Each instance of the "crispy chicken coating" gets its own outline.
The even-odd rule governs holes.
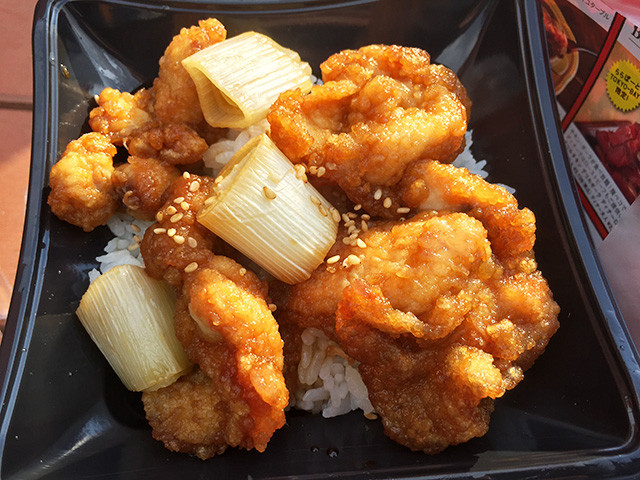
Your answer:
[[[148,419],[154,430],[153,435],[169,449],[192,453],[204,459],[221,452],[229,445],[263,451],[274,432],[285,423],[284,410],[288,403],[288,394],[283,375],[283,343],[267,301],[267,284],[259,280],[257,276],[233,260],[212,254],[213,235],[196,221],[196,215],[209,195],[213,179],[190,174],[178,178],[170,189],[170,195],[157,217],[158,222],[147,230],[140,247],[148,273],[153,277],[166,279],[179,292],[175,320],[176,334],[190,359],[197,364],[210,383],[200,377],[186,379],[177,386],[170,386],[156,394],[150,394],[145,404]],[[202,423],[198,414],[182,414],[185,408],[201,401],[201,396],[212,389],[217,392],[203,404],[213,417]],[[167,395],[168,407],[155,398]]]
[[[186,165],[195,163],[201,160],[204,153],[208,147],[207,142],[194,130],[186,125],[175,123],[167,123],[158,126],[154,126],[136,133],[128,142],[127,147],[130,155],[151,158],[156,158],[162,162],[174,165]]]
[[[113,88],[105,88],[97,98],[97,106],[89,113],[89,124],[94,132],[98,132],[108,137],[114,145],[121,145],[126,144],[128,140],[136,131],[147,128],[154,120],[152,92],[143,88],[134,94],[123,92]]]
[[[472,174],[467,170],[433,161],[417,162],[408,168],[402,180],[395,189],[403,205],[419,210],[446,210],[463,211],[482,221],[488,232],[493,251],[503,259],[508,256],[515,257],[529,252],[533,249],[535,241],[535,217],[532,211],[526,208],[520,209],[514,196],[501,186],[489,183],[480,177]]]
[[[463,147],[470,103],[464,88],[453,72],[442,66],[431,64],[428,53],[415,48],[378,45],[371,45],[357,50],[346,50],[332,56],[321,65],[324,84],[315,86],[308,95],[293,91],[283,93],[271,108],[268,117],[274,142],[295,163],[303,163],[310,168],[324,167],[325,171],[323,178],[339,185],[354,203],[367,204],[368,199],[378,187],[395,185],[402,177],[406,167],[416,160],[427,158],[447,162],[452,161]]]
[[[181,173],[173,166],[152,158],[130,156],[127,162],[116,167],[112,179],[113,184],[118,196],[131,214],[139,218],[152,220],[158,211],[163,205],[167,195],[167,190],[175,178]]]
[[[155,113],[158,120],[162,123],[172,122],[185,124],[196,128],[205,124],[204,118],[200,106],[195,85],[188,73],[181,63],[183,59],[207,47],[222,41],[226,38],[226,28],[216,19],[211,18],[204,20],[200,20],[197,26],[182,29],[171,41],[159,62],[159,73],[153,84],[153,89],[155,96]]]
[[[80,227],[85,231],[91,231],[97,226],[105,224],[118,207],[118,199],[111,180],[114,169],[112,160],[117,151],[106,136],[98,133],[87,133],[68,144],[61,158],[52,168],[50,174],[50,185],[51,189],[48,199],[48,203],[56,216],[63,220]]]
[[[557,316],[559,310],[529,251],[504,263],[494,254],[488,233],[481,221],[463,212],[431,212],[422,212],[408,221],[372,223],[368,231],[360,233],[361,246],[337,242],[328,256],[340,255],[340,262],[320,268],[307,281],[292,287],[280,318],[282,322],[321,329],[340,344],[347,354],[360,363],[359,370],[369,390],[370,400],[381,417],[387,433],[393,439],[415,450],[435,453],[450,445],[466,441],[487,431],[492,401],[521,381],[524,372],[542,352],[558,327]]]

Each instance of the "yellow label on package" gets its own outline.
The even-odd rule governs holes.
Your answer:
[[[612,65],[607,74],[606,79],[606,86],[608,95],[615,107],[624,112],[628,112],[637,108],[640,104],[640,72],[634,64],[627,60],[619,60]]]

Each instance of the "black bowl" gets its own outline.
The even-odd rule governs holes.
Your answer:
[[[537,1],[335,1],[321,0],[300,2],[248,1],[138,3],[126,0],[43,0],[37,5],[33,34],[35,83],[33,146],[27,218],[17,281],[0,355],[1,389],[0,475],[5,479],[59,479],[270,478],[384,478],[632,478],[640,471],[638,391],[640,380],[637,357],[609,291],[583,225],[559,134]],[[150,83],[157,73],[157,62],[169,40],[181,28],[209,16],[217,16],[233,35],[250,29],[265,32],[315,66],[337,50],[373,43],[392,43],[425,48],[435,60],[457,70],[473,101],[471,124],[475,158],[487,160],[491,180],[515,187],[520,204],[535,211],[538,222],[537,259],[562,309],[560,329],[545,352],[517,388],[498,400],[488,435],[431,456],[410,451],[385,437],[379,422],[370,421],[355,413],[332,419],[291,412],[286,426],[275,434],[265,453],[231,450],[206,462],[168,451],[151,437],[138,395],[126,391],[80,325],[74,311],[88,284],[87,275],[110,235],[105,227],[88,234],[53,217],[46,204],[48,171],[68,142],[88,129],[86,121],[95,94],[109,86],[129,91]]]

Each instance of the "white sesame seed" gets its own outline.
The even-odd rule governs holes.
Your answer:
[[[186,199],[182,196],[178,197],[177,196],[174,200],[173,199],[174,203],[179,204],[181,203]]]
[[[192,248],[196,248],[198,244],[196,239],[192,237],[188,237],[187,241],[189,246]]]
[[[157,222],[161,222],[162,221],[164,216],[162,211],[158,211],[156,215],[156,220]]]
[[[366,244],[362,239],[358,238],[356,241],[356,245],[361,248],[366,248],[367,245]]]
[[[361,219],[367,221],[371,219],[370,215],[366,214],[362,214],[361,217]]]
[[[166,228],[164,228],[158,227],[160,228],[155,228],[153,231],[153,233],[158,234],[163,234],[167,232]]]
[[[326,168],[322,166],[317,168],[317,175],[318,177],[322,177],[326,172]]]
[[[263,188],[263,192],[265,197],[270,200],[272,200],[276,198],[276,194],[272,189],[267,186],[264,186]]]
[[[408,207],[401,207],[397,208],[396,212],[400,214],[408,213],[410,210],[410,208]]]
[[[171,206],[167,207],[166,212],[167,214],[172,215],[176,213],[177,211],[177,210],[173,205],[169,205]]]
[[[337,223],[340,222],[341,217],[339,211],[334,207],[333,206],[330,210],[331,215],[333,220]]]
[[[190,184],[189,191],[193,193],[199,190],[200,186],[200,182],[196,181],[195,181]]]
[[[130,228],[136,233],[139,233],[141,230],[139,226],[135,224],[130,224]]]
[[[142,241],[142,237],[138,235],[134,235],[133,240],[135,241],[133,242],[140,243]]]
[[[174,235],[173,238],[174,242],[179,245],[184,244],[185,240],[185,238],[181,235]]]
[[[244,276],[247,272],[247,269],[243,267],[239,270],[240,275]]]
[[[222,181],[224,177],[220,176],[219,176],[215,178],[214,183],[216,185],[217,185],[222,182]]]
[[[362,207],[362,205],[360,204],[356,204],[354,207],[354,211],[357,211],[361,209]]]
[[[379,201],[382,196],[382,191],[380,188],[376,190],[374,194],[374,199]]]
[[[310,166],[309,169],[309,173],[313,174],[311,175],[316,175],[318,170],[318,167],[316,166]]]
[[[170,228],[167,230],[167,234],[169,237],[173,237],[176,233],[176,229],[174,228]]]
[[[326,208],[321,204],[317,206],[319,207],[318,208],[320,213],[323,217],[327,217],[329,214]]]
[[[182,203],[181,201],[180,207],[185,211],[189,210],[190,205],[189,204],[188,202],[184,201]]]
[[[127,247],[129,251],[133,251],[139,249],[140,247],[141,246],[137,243],[132,243]]]
[[[345,267],[349,267],[351,266],[360,264],[360,258],[353,254],[351,254],[345,258],[343,262],[343,266]]]
[[[186,171],[183,174],[183,178],[185,179],[189,179],[190,177],[190,173]]]
[[[310,201],[315,205],[318,206],[322,203],[321,202],[316,195],[311,195],[310,197]]]
[[[183,213],[176,213],[170,218],[170,222],[172,223],[176,223],[182,219],[184,215]]]
[[[390,208],[392,204],[392,201],[390,197],[386,197],[383,202],[383,207],[386,208]]]
[[[331,257],[329,257],[326,261],[326,263],[329,265],[337,263],[340,259],[340,255],[335,255]]]
[[[369,229],[369,227],[366,221],[364,220],[362,220],[361,223],[361,228],[363,232],[367,232]]]
[[[198,263],[196,262],[192,262],[185,267],[184,270],[185,273],[190,273],[195,271],[198,267]]]

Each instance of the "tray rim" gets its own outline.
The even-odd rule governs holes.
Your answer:
[[[586,227],[586,219],[579,205],[576,186],[572,178],[561,133],[546,50],[546,43],[538,1],[516,0],[515,7],[519,20],[518,29],[522,59],[529,64],[524,76],[528,86],[529,102],[540,109],[531,108],[531,112],[544,118],[556,118],[555,126],[551,128],[540,119],[534,125],[547,127],[534,133],[544,138],[552,160],[550,177],[559,188],[555,190],[560,209],[578,266],[584,270],[588,283],[584,288],[594,294],[595,302],[602,314],[602,332],[617,356],[618,365],[630,388],[633,398],[626,398],[631,430],[626,442],[615,448],[595,451],[604,455],[577,455],[574,461],[566,462],[567,452],[552,452],[544,458],[559,456],[566,458],[541,471],[534,467],[498,471],[486,470],[496,478],[533,473],[539,478],[552,478],[556,475],[585,475],[589,478],[619,478],[640,471],[640,432],[637,421],[640,417],[640,358],[622,318]],[[57,138],[57,124],[51,120],[57,117],[57,81],[53,81],[58,70],[55,55],[49,58],[49,54],[55,46],[55,36],[49,29],[64,6],[83,0],[40,0],[35,8],[32,35],[33,71],[33,105],[48,105],[47,115],[39,110],[33,110],[31,169],[20,259],[9,310],[4,338],[0,348],[0,399],[0,466],[4,452],[4,446],[26,359],[42,288],[42,278],[48,258],[48,231],[40,225],[40,215],[46,206],[45,179],[56,154],[55,147],[51,140]],[[215,7],[234,11],[238,4],[248,7],[248,14],[257,10],[320,9],[371,3],[377,0],[354,0],[350,1],[310,0],[304,2],[269,0],[223,0],[215,3]],[[102,0],[106,3],[136,7],[165,9],[169,3],[171,9],[189,12],[213,5],[205,0],[146,1]],[[620,468],[610,477],[611,471],[598,466],[596,462],[605,457]],[[451,478],[462,478],[483,472],[452,473]]]

